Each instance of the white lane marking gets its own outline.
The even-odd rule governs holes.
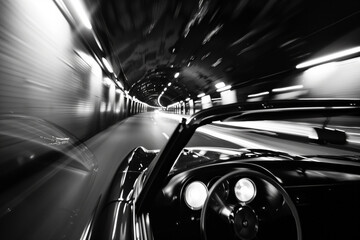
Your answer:
[[[163,131],[162,135],[167,139],[169,139],[169,136],[165,133]]]
[[[212,130],[207,127],[198,128],[196,132],[198,132],[215,137],[216,138],[224,140],[238,145],[245,148],[256,149],[267,149],[271,150],[278,151],[277,149],[273,149],[268,147],[268,146],[263,145],[247,140],[237,137],[214,130]]]

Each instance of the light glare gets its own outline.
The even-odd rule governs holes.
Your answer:
[[[224,82],[220,82],[215,85],[215,86],[217,89],[224,88],[225,87],[225,83]]]
[[[296,86],[292,86],[280,88],[276,88],[271,91],[273,92],[282,92],[295,90],[302,89],[303,87],[303,85],[294,85]]]
[[[311,66],[312,66],[330,61],[334,60],[351,55],[360,52],[360,46],[356,47],[338,52],[311,60],[301,63],[297,65],[296,66],[297,69],[304,68]]]
[[[92,26],[86,12],[86,10],[82,3],[78,0],[73,0],[75,1],[70,1],[74,8],[77,12],[77,14],[83,25],[90,30],[92,29]]]
[[[270,94],[269,93],[267,90],[266,92],[262,92],[254,94],[252,94],[248,95],[249,98],[262,96]]]
[[[231,89],[231,85],[227,85],[229,86],[225,86],[221,88],[217,89],[217,92],[221,92],[226,91]]]
[[[107,58],[106,60],[103,56],[102,59],[102,61],[106,69],[111,73],[113,73],[113,68],[112,67],[107,60]]]

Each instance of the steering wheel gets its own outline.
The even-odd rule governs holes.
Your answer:
[[[226,181],[237,179],[252,179],[264,182],[281,194],[283,200],[282,205],[287,207],[287,211],[290,211],[295,223],[297,240],[302,240],[302,234],[300,220],[296,207],[290,197],[281,185],[273,178],[267,175],[257,171],[246,169],[236,169],[216,181],[211,188],[202,210],[200,218],[200,231],[202,240],[207,240],[210,238],[209,231],[215,226],[208,227],[209,216],[214,214],[222,219],[225,224],[229,226],[231,234],[233,239],[247,240],[256,239],[279,239],[279,235],[283,232],[280,225],[278,230],[274,229],[270,232],[276,232],[276,236],[267,235],[268,228],[265,227],[266,223],[259,219],[259,214],[260,209],[253,208],[251,205],[245,202],[231,203],[220,194],[218,194],[219,187]],[[267,222],[275,223],[275,218],[271,213],[267,218]],[[288,236],[281,236],[288,239]],[[295,236],[294,231],[291,233]],[[210,209],[213,210],[210,214]],[[267,233],[262,233],[263,231]]]

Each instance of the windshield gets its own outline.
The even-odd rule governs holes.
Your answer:
[[[347,161],[351,160],[360,161],[360,130],[359,125],[360,121],[359,116],[337,116],[329,118],[322,117],[293,119],[248,121],[226,121],[222,122],[218,121],[198,128],[173,166],[172,171],[176,171],[205,163],[229,160],[235,157],[238,159],[246,159],[258,157],[266,157],[267,160],[275,158],[291,159],[295,160],[309,158],[313,160],[320,161],[338,160]]]

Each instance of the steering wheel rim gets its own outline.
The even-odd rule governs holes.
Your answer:
[[[257,171],[246,169],[237,169],[222,177],[215,182],[210,189],[207,197],[202,209],[200,219],[200,234],[202,240],[208,240],[207,236],[206,227],[206,219],[207,211],[209,208],[208,206],[214,193],[215,193],[218,186],[224,181],[228,179],[237,175],[244,175],[244,177],[254,177],[265,180],[275,187],[279,191],[283,197],[285,202],[288,206],[295,221],[296,228],[297,234],[297,240],[302,240],[302,235],[300,218],[295,205],[288,194],[278,181],[269,176]]]

